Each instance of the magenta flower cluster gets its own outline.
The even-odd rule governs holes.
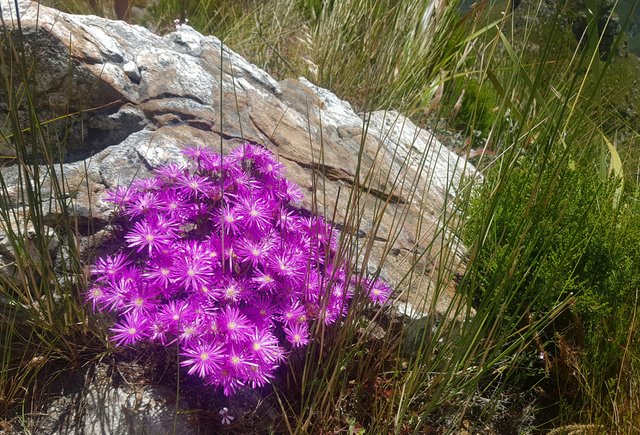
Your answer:
[[[310,215],[296,206],[303,198],[301,190],[283,176],[284,167],[267,149],[246,143],[224,157],[200,146],[183,151],[191,162],[188,166],[169,164],[155,171],[153,177],[134,181],[129,188],[120,187],[109,192],[107,200],[115,204],[125,219],[125,234],[121,249],[114,254],[100,258],[93,265],[94,284],[86,295],[94,310],[115,312],[118,319],[112,330],[112,340],[118,345],[128,345],[147,340],[180,347],[181,365],[210,384],[222,386],[225,395],[230,395],[240,386],[262,387],[272,379],[276,368],[285,360],[289,349],[309,344],[311,322],[334,323],[345,314],[356,287],[354,280],[347,278],[347,266],[336,259],[337,231],[321,217]],[[389,297],[392,289],[379,279],[360,283],[374,303],[383,304]]]

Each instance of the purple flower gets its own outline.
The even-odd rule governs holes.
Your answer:
[[[302,230],[303,227],[301,223],[301,219],[296,215],[295,211],[284,207],[282,207],[277,215],[276,226],[282,231],[286,233],[296,233]]]
[[[168,213],[172,217],[182,216],[186,214],[185,209],[187,208],[188,200],[184,194],[174,190],[160,192],[158,198],[158,209],[162,212]]]
[[[331,228],[331,225],[325,222],[323,218],[315,217],[309,220],[308,226],[309,234],[313,244],[319,246],[318,252],[324,253],[324,249],[321,247],[329,247],[334,252],[337,248],[337,230]]]
[[[269,231],[272,226],[271,222],[274,215],[274,209],[267,201],[262,198],[254,196],[241,196],[238,200],[238,213],[241,218],[248,229],[257,231],[263,234]]]
[[[254,362],[252,362],[246,351],[241,347],[232,345],[229,350],[227,367],[230,367],[234,373],[241,375],[245,375],[248,371],[250,367],[256,365]]]
[[[244,281],[240,281],[233,278],[228,278],[218,290],[222,298],[229,302],[235,302],[240,300],[245,297],[246,289],[246,284]]]
[[[94,286],[88,289],[85,295],[86,301],[91,303],[93,311],[95,312],[97,308],[101,306],[103,302],[104,298],[104,288],[98,285],[94,285]]]
[[[293,248],[286,248],[276,253],[269,258],[269,265],[276,275],[294,282],[300,282],[304,277],[308,265],[307,264],[299,253]]]
[[[376,280],[376,281],[372,283],[367,283],[370,287],[369,296],[373,302],[382,305],[386,303],[393,291],[393,289],[387,284],[380,280]]]
[[[251,324],[245,315],[241,314],[238,308],[227,305],[224,310],[220,315],[217,322],[222,326],[223,330],[232,342],[241,342],[249,337],[251,333]]]
[[[239,211],[237,207],[231,206],[227,203],[228,204],[223,205],[215,215],[217,225],[222,229],[224,229],[224,234],[230,234],[234,235],[239,233],[243,229],[241,222],[243,218]]]
[[[148,289],[141,289],[137,288],[130,292],[123,303],[122,312],[126,313],[132,311],[145,316],[154,311],[157,306],[157,302],[155,299],[155,294]]]
[[[170,276],[173,263],[169,256],[157,256],[148,261],[143,276],[149,284],[155,287],[158,287],[164,291],[170,288],[171,284]]]
[[[126,207],[125,212],[128,215],[132,217],[136,217],[148,214],[150,211],[154,211],[160,205],[158,194],[154,192],[146,192],[135,196]]]
[[[328,278],[325,278],[321,272],[316,269],[312,269],[309,273],[305,275],[305,281],[302,287],[302,295],[304,300],[311,302],[317,305],[319,301],[322,294],[324,294],[323,289],[327,284]]]
[[[112,203],[118,206],[126,206],[130,202],[135,190],[127,186],[119,186],[114,189],[107,190],[104,200]]]
[[[201,334],[201,325],[198,321],[194,321],[189,323],[183,323],[180,327],[178,338],[179,342],[183,344],[188,344],[198,340],[197,339]]]
[[[152,321],[150,328],[150,339],[158,342],[164,345],[168,345],[172,342],[169,338],[169,329],[166,323],[157,318]]]
[[[251,281],[257,286],[256,289],[259,290],[269,291],[273,290],[278,286],[278,282],[275,277],[273,273],[266,271],[258,270],[252,278]]]
[[[341,303],[346,302],[353,297],[353,293],[352,288],[347,286],[342,282],[336,282],[332,284],[331,299],[334,303]]]
[[[148,255],[151,257],[154,252],[159,253],[168,248],[169,244],[174,240],[172,234],[166,232],[166,229],[159,226],[157,222],[152,222],[146,219],[135,223],[133,230],[128,233],[125,237],[128,247],[135,248],[138,253],[148,249]]]
[[[185,301],[177,300],[172,300],[165,304],[159,312],[159,320],[166,324],[169,327],[177,330],[179,325],[184,322],[187,323],[193,320],[193,313],[190,313],[189,306]]]
[[[177,178],[176,183],[179,192],[189,197],[194,198],[205,196],[215,185],[206,177],[193,174],[186,174]]]
[[[269,328],[273,326],[273,322],[275,319],[276,310],[271,299],[263,295],[256,300],[252,301],[246,310],[249,319],[254,323],[257,328]]]
[[[273,378],[273,370],[271,364],[257,364],[249,367],[249,368],[245,375],[245,376],[253,389],[260,388],[264,386],[270,382]]]
[[[136,190],[140,192],[154,191],[160,189],[163,183],[161,179],[154,177],[143,179],[137,179],[133,181],[131,185],[131,189],[135,191]]]
[[[246,142],[234,149],[229,153],[229,158],[236,160],[236,161],[249,160],[256,158],[264,153],[265,149],[251,144]],[[271,154],[267,152],[269,156]]]
[[[309,343],[310,339],[308,328],[306,323],[294,323],[290,325],[285,327],[284,330],[287,339],[292,346],[297,347],[303,346]]]
[[[124,314],[124,318],[119,325],[117,322],[110,330],[114,333],[111,338],[118,346],[123,345],[128,345],[145,339],[148,335],[148,323],[147,318],[137,312],[131,312]]]
[[[257,181],[250,176],[246,172],[240,171],[236,171],[229,175],[231,176],[226,180],[232,182],[238,195],[250,195],[257,190],[259,185]]]
[[[304,198],[303,194],[299,187],[295,184],[283,178],[280,182],[280,187],[277,193],[278,197],[287,203],[297,204],[302,202]]]
[[[306,322],[307,318],[307,315],[305,307],[301,305],[301,304],[297,299],[292,302],[287,303],[283,309],[280,318],[282,322],[286,325],[290,325],[297,322],[299,323]]]
[[[195,162],[199,162],[203,156],[208,154],[209,152],[208,150],[200,145],[197,145],[193,147],[186,147],[182,152],[186,157]]]
[[[179,285],[188,290],[196,292],[200,290],[202,286],[208,285],[210,279],[213,275],[213,270],[211,266],[205,258],[194,256],[182,255],[177,258],[172,269],[171,274],[172,279]]]
[[[259,156],[255,159],[255,166],[257,171],[265,176],[275,180],[278,180],[282,178],[284,173],[285,167],[281,163],[274,159],[272,155],[266,153]]]
[[[217,252],[215,252],[215,248],[211,246],[196,240],[189,240],[182,243],[180,247],[181,254],[203,261],[211,266],[212,259],[215,259],[217,256]]]
[[[257,327],[250,338],[250,351],[255,357],[255,358],[264,363],[277,363],[283,358],[284,352],[282,348],[280,347],[277,339],[269,329],[258,330]]]
[[[339,316],[343,314],[342,305],[329,304],[322,308],[321,308],[317,316],[319,320],[324,321],[325,325],[329,325],[335,323]]]
[[[213,384],[222,386],[224,396],[232,396],[236,391],[238,389],[244,386],[244,373],[238,373],[232,365],[227,364],[214,376],[209,379]]]
[[[107,256],[103,258],[99,258],[91,268],[92,275],[98,275],[97,279],[98,281],[109,280],[115,280],[118,276],[126,267],[128,264],[127,257],[123,252],[112,256]]]
[[[180,178],[186,174],[186,168],[178,164],[170,163],[160,168],[155,170],[155,174],[160,178],[171,184],[172,184]]]
[[[136,288],[134,280],[128,279],[126,277],[122,277],[116,281],[111,282],[109,286],[105,288],[101,300],[106,310],[112,311],[115,310],[121,310],[125,305],[125,301],[131,292]]]
[[[255,268],[259,265],[265,265],[273,245],[270,242],[268,238],[259,241],[255,241],[250,239],[241,239],[237,244],[235,251],[240,260],[251,263],[251,266]]]
[[[210,173],[217,174],[222,172],[223,166],[223,160],[221,156],[216,153],[210,152],[205,155],[201,156],[200,163],[201,168]]]
[[[187,166],[171,164],[156,170],[151,178],[134,180],[129,187],[119,187],[108,192],[105,199],[113,203],[125,221],[124,236],[115,254],[97,259],[91,268],[93,283],[84,296],[94,311],[112,311],[117,317],[110,338],[118,345],[128,345],[147,340],[178,348],[182,365],[190,376],[198,376],[206,385],[219,385],[227,396],[243,387],[260,388],[272,381],[276,369],[288,358],[285,349],[305,346],[311,341],[310,326],[320,322],[331,325],[347,313],[356,288],[361,288],[375,304],[385,304],[393,289],[382,281],[351,279],[349,266],[338,258],[337,231],[322,217],[312,215],[292,205],[303,200],[301,189],[284,177],[284,167],[266,147],[245,143],[224,157],[202,146],[185,149],[184,154],[193,162]]]

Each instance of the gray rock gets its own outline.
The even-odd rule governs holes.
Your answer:
[[[199,144],[227,150],[245,141],[263,144],[276,153],[287,168],[287,175],[307,192],[303,206],[334,216],[336,224],[366,248],[354,262],[374,272],[384,260],[384,276],[396,287],[402,300],[424,311],[445,312],[456,291],[452,280],[434,299],[435,284],[431,278],[441,274],[452,276],[463,271],[464,246],[440,221],[452,213],[452,201],[468,181],[478,177],[473,166],[438,142],[430,131],[420,128],[396,111],[357,114],[348,102],[302,78],[277,82],[264,71],[254,66],[212,36],[205,37],[186,25],[162,38],[143,28],[97,17],[66,14],[27,0],[18,0],[25,42],[41,76],[34,97],[43,119],[68,110],[81,112],[80,121],[58,131],[66,143],[65,164],[58,171],[67,181],[69,207],[87,228],[107,229],[114,211],[102,200],[106,189],[129,184],[134,178],[148,176],[154,169],[168,162],[184,161],[180,151],[184,145]],[[357,188],[361,213],[355,221],[347,216],[349,193]],[[16,19],[14,1],[0,0],[3,21],[11,27]],[[16,167],[4,166],[0,170],[11,191],[18,192]],[[62,210],[51,209],[51,223],[61,216]],[[43,191],[52,191],[44,179]],[[0,151],[10,156],[11,147]],[[409,273],[414,279],[403,280]],[[0,123],[7,115],[0,113]],[[440,258],[450,259],[441,265]],[[415,255],[419,261],[408,261]]]
[[[123,69],[124,71],[127,75],[134,83],[139,84],[141,79],[141,75],[139,70],[135,62],[133,61],[129,61],[123,65]]]
[[[168,387],[150,384],[138,379],[125,379],[117,382],[109,372],[109,367],[103,364],[99,364],[87,372],[70,393],[64,394],[49,402],[45,411],[37,418],[30,420],[28,429],[32,433],[91,435],[143,435],[182,434],[186,435],[198,433],[190,424],[182,406],[176,404],[176,392]]]

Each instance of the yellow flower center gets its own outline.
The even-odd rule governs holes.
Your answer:
[[[201,353],[200,355],[200,359],[203,361],[205,361],[209,358],[209,354],[207,353]]]

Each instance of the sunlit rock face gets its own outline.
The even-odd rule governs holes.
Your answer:
[[[225,46],[215,36],[204,36],[187,26],[161,37],[141,27],[97,17],[65,14],[29,1],[18,1],[19,12],[26,50],[35,62],[37,72],[32,91],[42,121],[63,117],[47,126],[64,138],[64,146],[53,153],[65,162],[63,169],[73,200],[71,210],[78,216],[81,246],[91,247],[90,230],[108,233],[114,226],[112,209],[102,199],[106,189],[127,184],[166,163],[183,161],[182,146],[199,144],[226,151],[246,141],[263,145],[275,153],[287,169],[287,177],[301,186],[305,193],[303,207],[326,216],[361,248],[351,261],[373,273],[383,261],[382,276],[398,290],[405,312],[418,317],[430,310],[444,313],[455,291],[452,278],[463,271],[464,248],[444,224],[454,215],[455,199],[468,180],[477,176],[474,168],[435,139],[432,133],[417,126],[397,112],[356,113],[348,102],[302,78],[278,81]],[[1,0],[3,20],[10,29],[17,26],[15,3]],[[18,169],[10,164],[1,168],[4,177],[17,193]],[[449,279],[432,305],[435,276],[443,271]],[[0,257],[9,262],[10,248],[0,248]],[[57,209],[49,211],[50,223],[55,226]],[[0,125],[4,125],[8,111],[1,110]],[[9,156],[15,151],[6,146],[1,155]]]

